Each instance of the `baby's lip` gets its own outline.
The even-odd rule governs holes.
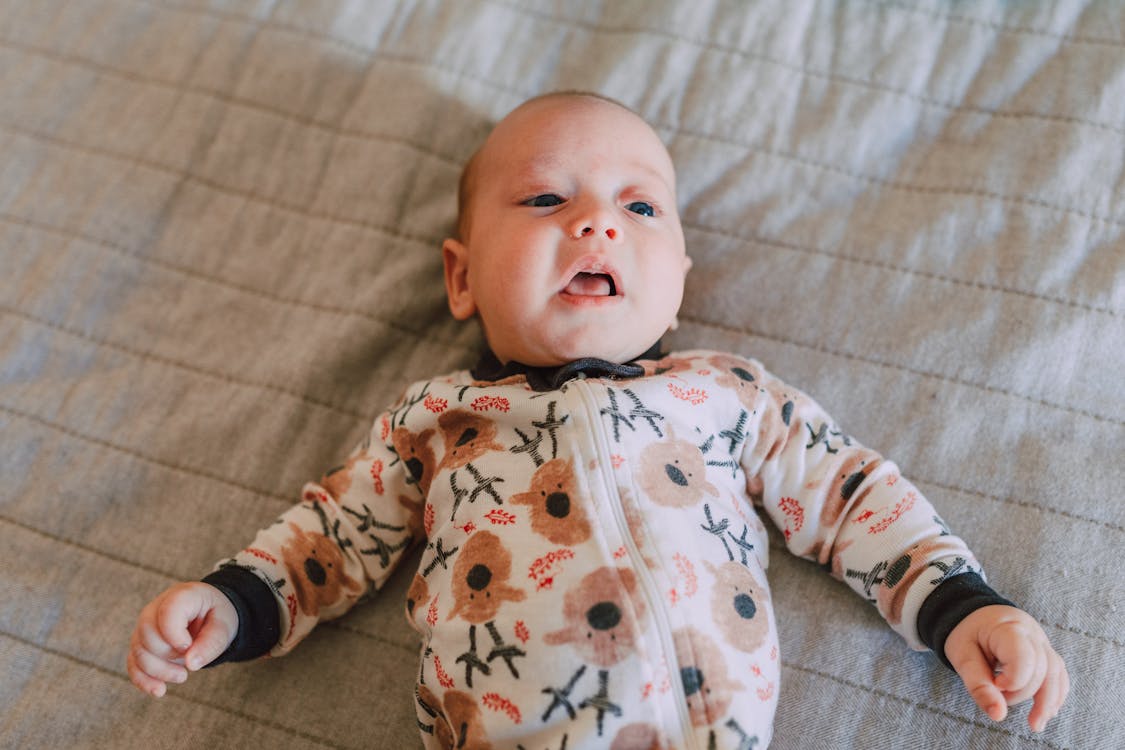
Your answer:
[[[616,269],[602,258],[588,256],[581,259],[570,267],[563,276],[563,283],[559,293],[577,297],[622,297],[624,293],[620,275]],[[607,288],[606,293],[592,291]],[[604,277],[603,281],[598,281],[593,277]]]

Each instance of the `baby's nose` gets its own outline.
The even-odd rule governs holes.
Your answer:
[[[595,233],[594,227],[588,225],[583,227],[580,233],[581,238]],[[606,236],[611,240],[615,239],[617,235],[617,230],[612,227],[607,227],[604,231]]]

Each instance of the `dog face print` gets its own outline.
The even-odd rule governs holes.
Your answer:
[[[762,380],[762,371],[752,363],[729,355],[717,355],[708,358],[707,362],[718,371],[715,377],[716,385],[735,391],[740,402],[748,411],[754,411],[760,396],[759,384]]]
[[[570,644],[587,662],[600,667],[609,667],[622,661],[637,649],[637,641],[647,615],[643,601],[639,594],[635,575],[630,569],[605,566],[594,570],[567,592],[564,598],[563,617],[566,624],[562,629],[546,634],[543,641],[552,645]]]
[[[338,545],[322,534],[304,530],[290,520],[289,525],[292,535],[282,548],[282,555],[301,610],[305,615],[316,616],[322,607],[333,605],[345,597],[355,599],[362,592],[363,586],[345,573],[343,555]]]
[[[769,597],[767,590],[758,584],[750,570],[736,561],[729,561],[717,567],[707,562],[706,567],[715,578],[711,599],[711,610],[713,618],[725,640],[736,649],[748,653],[754,652],[766,642],[769,631],[769,620],[767,612]]]
[[[706,726],[715,724],[726,716],[735,693],[747,689],[744,685],[728,675],[727,665],[718,646],[706,635],[694,627],[688,626],[672,633],[678,660],[681,666],[680,673],[693,726]]]
[[[404,464],[407,474],[418,486],[423,496],[428,495],[437,464],[436,456],[429,443],[435,432],[431,427],[417,434],[412,433],[406,428],[400,426],[393,431],[391,436],[394,449]]]
[[[437,420],[442,434],[445,450],[439,469],[454,469],[462,467],[485,454],[492,451],[506,451],[505,447],[496,441],[497,431],[495,423],[485,417],[464,409],[452,409],[441,414]]]
[[[512,556],[495,533],[483,530],[474,532],[461,548],[453,568],[452,585],[455,604],[450,613],[450,617],[459,616],[470,623],[479,624],[492,620],[505,601],[519,602],[525,598],[525,592],[508,585],[512,567]]]
[[[545,463],[537,469],[532,477],[530,489],[526,492],[513,495],[508,502],[517,505],[529,506],[532,530],[556,544],[569,546],[578,544],[590,538],[591,528],[586,512],[578,501],[577,486],[572,460],[554,459]]]
[[[706,464],[702,453],[698,447],[687,441],[674,438],[653,443],[643,450],[637,477],[638,483],[649,498],[658,505],[669,507],[686,507],[698,504],[705,494],[718,497],[718,489],[706,479]]]
[[[482,714],[478,705],[471,695],[457,690],[447,690],[440,700],[427,686],[418,685],[416,698],[426,714],[434,718],[433,733],[442,750],[489,750],[493,747],[484,731]]]
[[[892,626],[901,623],[904,604],[911,587],[920,576],[930,576],[932,582],[936,583],[954,572],[964,572],[965,558],[957,556],[964,552],[956,537],[943,536],[918,544],[890,563],[882,575],[882,580],[876,591],[876,603],[880,612]],[[941,562],[926,562],[944,556],[956,560],[952,565]]]
[[[821,523],[826,526],[833,526],[844,508],[848,506],[862,482],[882,463],[878,454],[864,448],[851,453],[841,462],[833,475],[821,513]]]

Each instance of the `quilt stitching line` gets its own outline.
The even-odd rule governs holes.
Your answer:
[[[121,67],[109,65],[89,58],[36,46],[0,36],[0,47],[7,47],[25,54],[44,58],[113,78],[120,78],[133,83],[211,98],[229,106],[244,108],[295,122],[300,125],[329,134],[400,145],[460,168],[460,160],[413,142],[405,137],[350,128],[266,103],[220,90],[190,83],[179,82],[137,72]],[[372,54],[369,62],[376,62],[380,56]],[[366,74],[358,78],[360,87],[366,79]],[[237,90],[237,83],[232,81],[231,90]],[[243,54],[249,54],[249,48]]]
[[[278,199],[265,196],[252,190],[230,186],[188,170],[178,169],[141,156],[127,155],[103,147],[86,145],[53,135],[38,132],[7,122],[0,121],[0,130],[6,130],[27,138],[42,141],[83,153],[122,162],[130,166],[141,167],[172,175],[224,194],[254,201],[275,209],[311,219],[333,222],[346,226],[367,229],[395,238],[432,246],[441,241],[407,232],[391,227],[364,220],[305,209]]]
[[[1027,401],[1034,404],[1065,412],[1083,416],[1094,420],[1117,425],[1125,425],[1125,420],[1114,417],[1096,414],[1087,410],[1054,403],[1032,396],[982,383],[976,383],[954,376],[922,370],[908,365],[881,361],[877,359],[835,349],[819,344],[801,342],[781,336],[707,320],[681,312],[679,320],[732,333],[761,338],[852,360],[876,365],[917,375]]]
[[[1119,40],[1056,32],[1052,30],[1025,26],[1013,26],[960,14],[943,14],[931,9],[892,0],[874,0],[877,4],[916,14],[926,15],[932,18],[988,28],[998,32],[1031,35],[1071,42],[1094,45],[1102,45],[1117,48],[1125,47]]]
[[[292,389],[262,381],[257,381],[202,367],[188,362],[112,341],[108,339],[84,332],[39,316],[0,301],[0,314],[10,315],[88,342],[97,346],[120,352],[138,359],[212,378],[231,385],[277,393],[314,406],[361,421],[372,421],[375,415],[367,415],[328,402]]]
[[[217,710],[255,724],[270,727],[284,734],[304,739],[335,750],[349,750],[348,746],[339,745],[301,730],[283,725],[271,720],[257,717],[224,705],[170,692],[166,694],[179,700]],[[11,640],[60,659],[74,663],[102,674],[132,684],[128,676],[85,659],[69,654],[64,651],[33,642],[12,633],[0,630],[0,635]]]
[[[1006,111],[971,105],[960,105],[910,92],[890,85],[869,79],[821,71],[786,61],[767,54],[702,40],[658,29],[643,27],[621,27],[611,28],[570,18],[560,17],[537,11],[502,0],[481,0],[488,3],[505,7],[523,16],[574,26],[592,32],[607,34],[646,34],[684,42],[715,52],[751,59],[756,59],[811,78],[819,78],[834,83],[849,84],[899,96],[919,103],[954,112],[964,112],[990,115],[1003,118],[1034,119],[1072,124],[1080,124],[1117,133],[1125,133],[1125,129],[1114,125],[1070,116],[1031,112]]]
[[[403,232],[394,227],[310,210],[239,188],[226,185],[186,170],[170,166],[151,160],[38,132],[10,123],[0,122],[0,129],[4,129],[30,139],[38,140],[70,149],[173,175],[221,193],[226,193],[313,220],[332,222],[374,231],[390,237],[432,246],[440,245],[440,239],[436,237],[429,238]],[[818,248],[756,236],[744,236],[715,227],[685,221],[683,226],[742,241],[759,242],[789,249],[798,250],[901,272],[973,286],[983,289],[1010,293],[1119,317],[1120,311],[1092,303],[1047,295],[1016,288],[956,278],[912,268],[863,259],[839,253],[831,253]]]
[[[868,686],[819,670],[794,663],[786,660],[781,660],[784,667],[814,675],[865,692],[894,700],[909,705],[914,708],[924,710],[964,724],[1017,738],[1023,741],[1029,741],[1059,750],[1066,750],[1065,748],[1040,738],[1016,732],[1003,726],[992,724],[988,724],[975,720],[898,695],[879,688]]]
[[[743,144],[725,137],[699,133],[685,129],[679,129],[676,135],[705,140],[744,149],[827,172],[845,176],[861,183],[921,195],[943,195],[955,197],[988,198],[1004,203],[1032,206],[1065,214],[1077,216],[1095,222],[1125,227],[1125,220],[1111,215],[1102,215],[1069,206],[1052,203],[1041,198],[1006,194],[979,188],[956,186],[923,185],[868,175],[843,167],[767,146]]]
[[[1125,533],[1125,526],[1107,521],[1088,518],[1076,513],[1059,508],[1049,508],[1045,506],[1014,498],[988,494],[982,491],[954,485],[918,475],[912,474],[910,479],[918,484],[930,485],[941,489],[1021,507],[1041,512],[1046,512],[1065,517],[1098,525],[1113,531]]]
[[[860,182],[923,195],[946,195],[991,199],[1006,203],[1031,206],[1084,218],[1091,221],[1125,227],[1125,220],[1086,211],[1075,207],[1053,203],[1041,198],[1010,195],[977,188],[956,186],[922,185],[868,175],[843,167],[767,146],[748,144],[723,136],[660,123],[654,120],[653,125],[676,135],[735,147],[763,154],[827,172],[843,175]],[[374,51],[373,56],[385,61],[427,67],[454,73],[459,77],[477,81],[514,95],[524,97],[529,94],[434,61],[418,59],[399,54]],[[118,69],[99,63],[66,56],[0,38],[0,46],[10,46],[24,50],[29,54],[53,56],[70,64],[97,69],[109,75],[120,73]],[[330,132],[343,131],[340,127],[321,123],[306,117],[256,103],[251,106],[279,117]],[[387,142],[401,144],[449,163],[455,162],[433,150],[414,144],[387,138]],[[181,85],[129,73],[130,80],[177,88]],[[347,135],[364,140],[385,139],[381,136],[355,131]],[[225,103],[242,105],[251,101],[223,94]],[[194,87],[194,93],[216,96],[211,90]]]
[[[177,273],[253,297],[257,297],[276,304],[307,309],[336,315],[358,317],[418,337],[437,345],[475,351],[475,347],[457,341],[437,338],[428,333],[410,328],[398,322],[377,316],[365,310],[342,307],[303,299],[287,297],[274,292],[227,280],[220,276],[210,274],[157,257],[142,254],[123,245],[64,227],[56,227],[22,217],[12,215],[0,210],[0,221],[6,222],[45,232],[59,234],[67,238],[94,244],[122,255],[134,261],[155,266],[167,271]]]
[[[815,246],[800,244],[754,234],[747,236],[705,225],[685,221],[681,223],[686,228],[744,242],[764,245],[853,263],[882,270],[887,270],[995,293],[1005,293],[1117,317],[1122,313],[1113,308],[1032,291],[969,279],[963,279],[936,272],[896,265],[888,262],[844,253],[834,253]]]
[[[1087,410],[1054,403],[1032,396],[986,384],[973,382],[936,372],[927,371],[899,363],[887,362],[788,338],[708,320],[685,313],[680,316],[682,321],[741,335],[754,336],[853,360],[881,366],[981,390],[1020,399],[1054,409],[1113,424],[1125,425],[1125,420],[1093,413]],[[200,272],[186,270],[162,260],[167,267],[189,276],[260,296],[280,304],[299,306],[336,314],[351,314],[370,319],[418,335],[418,333],[363,312],[331,307],[299,300],[290,300],[255,289],[233,284]],[[152,260],[147,256],[138,255],[101,240],[91,240],[97,244],[118,250],[141,262],[148,262]],[[468,350],[472,347],[456,342],[438,342],[444,345]],[[71,233],[83,239],[85,235],[51,228],[62,233]],[[0,220],[7,219],[6,215],[0,211]]]
[[[108,440],[91,435],[84,434],[75,429],[4,403],[0,403],[0,412],[4,412],[59,432],[69,437],[93,444],[112,451],[124,454],[138,460],[173,470],[180,473],[213,481],[259,496],[291,506],[295,497],[253,487],[242,482],[225,478],[217,474],[200,469],[177,464],[167,460],[148,455],[136,449],[116,444]]]

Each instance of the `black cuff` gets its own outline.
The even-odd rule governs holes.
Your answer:
[[[974,571],[954,575],[936,587],[922,603],[917,620],[917,630],[920,640],[931,649],[946,666],[953,668],[944,651],[946,639],[955,627],[972,612],[983,607],[996,604],[1015,606],[1012,602],[1002,597],[994,590]]]
[[[206,667],[214,666],[229,661],[244,661],[254,659],[268,652],[279,641],[280,627],[280,616],[277,599],[272,589],[259,577],[247,569],[232,565],[221,568],[201,580],[220,590],[232,603],[238,614],[239,622],[237,634],[226,650]]]

